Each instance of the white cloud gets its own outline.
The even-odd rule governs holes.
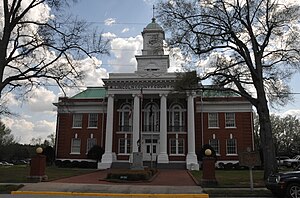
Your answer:
[[[128,32],[130,29],[128,28],[124,28],[122,31],[122,33]]]
[[[169,55],[170,61],[170,66],[168,70],[168,72],[182,72],[183,70],[183,69],[182,65],[185,63],[185,59],[182,53],[181,52],[180,48],[174,48],[170,49]]]
[[[35,138],[42,138],[42,140],[46,139],[48,135],[55,133],[56,123],[54,122],[50,122],[45,120],[41,120],[35,123],[29,120],[22,118],[7,118],[7,117],[2,119],[2,120],[7,127],[11,129],[12,133],[19,143],[25,144],[29,144],[31,139],[34,137]]]
[[[113,68],[113,72],[120,72],[131,73],[135,71],[136,71],[136,62],[135,55],[140,54],[141,54],[142,45],[143,39],[141,35],[139,35],[135,37],[125,38],[116,38],[111,41],[111,46],[112,50],[111,51],[115,58],[108,62],[112,65]]]
[[[105,25],[110,26],[114,24],[115,22],[116,24],[116,19],[114,18],[109,18],[104,21]]]
[[[285,117],[289,115],[294,116],[296,116],[299,120],[300,118],[300,109],[291,109],[289,110],[288,110],[280,114],[281,117]]]
[[[30,93],[30,97],[28,99],[28,106],[32,112],[51,112],[53,108],[53,107],[52,103],[56,101],[56,93],[55,95],[53,91],[48,90],[43,87],[40,87],[35,89]]]
[[[91,58],[87,58],[79,61],[80,69],[82,71],[85,73],[85,77],[83,81],[83,84],[86,86],[99,86],[103,85],[102,78],[107,78],[108,76],[107,70],[101,67],[102,61],[96,58],[97,57],[93,57]]]
[[[88,58],[81,60],[80,60],[76,63],[78,66],[78,71],[85,73],[84,74],[84,79],[80,82],[76,82],[78,83],[78,87],[68,87],[64,88],[67,97],[71,97],[90,86],[102,86],[103,84],[102,78],[108,78],[108,73],[106,69],[102,67],[102,61],[98,59],[95,57],[90,57],[92,58]],[[64,95],[62,91],[58,94],[58,97],[63,97]]]
[[[101,36],[108,39],[112,39],[117,37],[116,34],[109,32],[105,32],[107,33],[103,33]]]
[[[3,94],[1,97],[1,103],[7,106],[17,106],[21,104],[20,100],[17,100],[15,94],[11,92],[10,92]]]

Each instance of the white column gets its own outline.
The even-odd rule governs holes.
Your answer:
[[[137,93],[136,95],[135,93],[134,98],[134,103],[133,120],[133,152],[138,152],[138,146],[137,141],[139,140],[140,122],[140,99]],[[141,140],[140,141],[141,143]]]
[[[158,163],[169,163],[169,161],[167,151],[167,98],[166,94],[161,94],[160,97],[161,97],[160,104],[160,152],[158,156]]]
[[[196,154],[195,153],[195,128],[194,105],[194,95],[193,93],[189,93],[188,96],[187,104],[188,108],[187,111],[188,109],[188,135],[187,133],[188,139],[188,153],[186,159],[186,161],[187,169],[192,170],[199,170],[199,166]]]
[[[105,169],[110,168],[113,161],[112,145],[113,141],[113,120],[114,102],[114,96],[112,95],[108,95],[107,110],[106,130],[105,145],[105,152],[102,157],[101,163],[98,163],[98,169]]]

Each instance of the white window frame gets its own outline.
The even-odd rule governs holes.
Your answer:
[[[183,129],[185,129],[186,120],[186,116],[185,114],[186,110],[181,107],[181,105],[177,104],[173,104],[169,111],[169,126],[172,127],[172,132],[183,132]],[[178,114],[179,118],[180,119],[176,119]],[[179,127],[177,131],[176,127]]]
[[[132,131],[132,109],[130,105],[129,104],[125,104],[125,106],[124,104],[120,110],[119,108],[119,126],[122,126],[123,128],[121,129],[120,127],[120,130],[128,132]],[[124,126],[128,126],[130,128],[126,129],[125,129]]]
[[[160,119],[160,115],[159,108],[156,103],[148,103],[143,111],[143,115],[144,121],[143,131],[148,132],[159,132],[160,128],[159,127]]]
[[[72,128],[82,128],[82,125],[83,115],[78,113],[75,113],[74,115],[73,113],[73,117]]]
[[[225,128],[236,128],[235,113],[230,112],[226,112],[228,113],[225,113]],[[232,116],[234,117],[231,117]]]
[[[91,148],[96,145],[97,145],[97,139],[95,138],[88,138],[87,141],[87,154]]]
[[[80,154],[81,146],[81,139],[79,138],[72,138],[71,141],[71,153],[69,154]],[[79,145],[74,145],[75,143],[75,141],[79,141]]]
[[[94,129],[98,128],[98,114],[96,113],[90,113],[88,117],[88,128],[96,128]]]
[[[180,138],[179,139],[178,134],[176,134],[176,138],[170,138],[169,141],[169,151],[170,155],[175,156],[173,155],[180,156],[184,156],[185,154],[185,145],[184,138]],[[175,147],[175,152],[176,153],[172,152],[172,148],[174,149]],[[182,152],[178,152],[180,151],[180,148],[182,148]],[[175,145],[172,144],[172,142],[174,142],[175,140]],[[179,144],[182,143],[182,145]]]
[[[220,143],[219,139],[210,139],[209,141],[209,145],[215,150],[216,154],[216,155],[220,155]],[[215,144],[216,143],[218,144]]]
[[[233,138],[229,139],[227,139],[226,142],[226,155],[229,156],[236,156],[237,154],[237,139]],[[228,141],[233,141],[234,143],[234,145],[230,145],[229,146],[229,142],[231,144],[231,142]],[[234,152],[231,152],[232,149],[234,149]]]
[[[219,128],[219,117],[218,113],[214,112],[210,112],[212,113],[208,113],[208,128]],[[214,117],[211,116],[214,115]]]
[[[127,155],[131,154],[131,148],[132,150],[131,145],[131,139],[129,139],[125,137],[126,138],[119,138],[118,143],[118,155]],[[124,141],[124,152],[121,152],[121,142]]]

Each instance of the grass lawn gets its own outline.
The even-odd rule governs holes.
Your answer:
[[[218,187],[250,187],[250,175],[249,170],[216,170],[215,175],[216,175],[216,179],[218,182]],[[265,184],[263,178],[263,174],[264,174],[263,170],[253,170],[253,181],[254,187],[265,187]],[[202,173],[202,171],[191,171],[191,172],[195,179],[197,179],[199,183],[201,183]]]
[[[11,192],[12,191],[17,190],[23,186],[18,184],[17,183],[21,183],[32,182],[32,181],[27,180],[27,176],[29,176],[30,172],[30,167],[28,166],[20,165],[17,165],[13,166],[0,166],[0,183],[15,183],[15,185],[11,184],[7,185],[0,185],[0,194],[6,194]],[[87,169],[65,168],[58,168],[53,166],[51,167],[47,167],[46,170],[46,176],[47,174],[49,180],[54,180],[67,177],[79,175],[96,171],[96,169]]]
[[[250,188],[250,174],[249,170],[216,170],[216,179],[219,185],[214,188],[204,188],[205,192],[214,197],[234,197],[238,196],[242,197],[246,196],[261,197],[272,197],[272,193],[266,189],[262,189],[251,191]],[[263,170],[253,170],[253,182],[254,188],[265,188],[265,184],[263,178],[264,173]],[[201,184],[202,171],[191,171],[192,174],[197,181]]]
[[[30,167],[28,166],[20,165],[17,165],[13,166],[0,166],[0,175],[1,175],[0,179],[0,183],[22,183],[31,182],[27,180],[27,176],[29,176],[30,172]],[[54,180],[67,177],[78,175],[92,172],[97,170],[95,169],[85,169],[65,168],[59,168],[52,166],[46,168],[46,176],[47,174],[49,180]]]

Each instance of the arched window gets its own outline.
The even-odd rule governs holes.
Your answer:
[[[132,109],[130,105],[128,104],[123,104],[119,110],[119,131],[123,131],[128,132],[132,130]]]
[[[169,110],[169,122],[168,131],[173,132],[182,132],[186,131],[186,110],[182,108],[179,104],[173,104]]]
[[[158,105],[155,103],[152,102],[146,105],[143,113],[144,113],[143,117],[144,121],[144,131],[147,132],[159,132],[159,120],[160,118]]]

